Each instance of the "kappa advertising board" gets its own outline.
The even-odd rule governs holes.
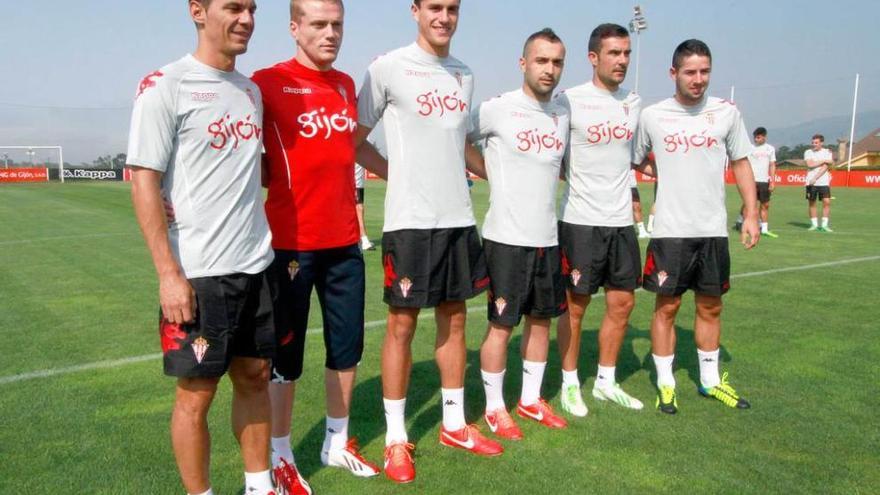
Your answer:
[[[49,179],[49,173],[47,168],[14,168],[10,169],[0,169],[0,183],[25,182],[47,182]]]
[[[832,173],[832,187],[880,188],[880,171],[852,171],[848,173],[844,170],[837,170]],[[807,170],[777,170],[775,177],[775,184],[778,186],[805,186]],[[636,173],[638,182],[650,183],[655,181],[655,179],[641,173]],[[735,178],[732,171],[728,170],[725,179],[728,184],[735,184]]]
[[[79,168],[65,168],[63,173],[65,181],[70,180],[110,181],[123,181],[123,170],[105,169]]]

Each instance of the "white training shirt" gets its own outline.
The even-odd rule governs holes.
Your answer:
[[[226,72],[208,66],[188,55],[143,78],[138,89],[131,122],[127,159],[129,165],[163,172],[161,185],[163,194],[175,208],[175,221],[169,225],[170,245],[187,279],[240,273],[255,274],[264,270],[272,262],[271,236],[263,207],[260,173],[262,149],[262,103],[258,86],[236,71]]]
[[[581,225],[617,227],[632,225],[631,163],[632,153],[632,143],[638,123],[641,105],[640,97],[622,88],[613,93],[595,86],[592,81],[559,94],[558,100],[571,112],[571,130],[570,149],[566,162],[566,181],[560,215],[563,222]]]
[[[638,186],[636,174],[636,170],[632,170],[632,172],[629,179],[629,185],[631,189],[633,188],[637,188]]]
[[[387,145],[389,164],[383,231],[387,232],[405,229],[432,229],[466,227],[475,225],[465,170],[464,150],[469,124],[474,79],[469,68],[453,57],[440,58],[426,52],[415,43],[381,56],[370,65],[358,98],[359,124],[373,129],[383,119]]]
[[[770,181],[770,163],[776,161],[775,149],[771,144],[764,143],[763,145],[754,147],[752,152],[748,157],[756,182],[767,183]]]
[[[727,157],[733,160],[745,159],[753,149],[741,115],[733,103],[714,97],[706,97],[697,106],[685,107],[671,97],[644,109],[641,115],[633,156],[633,163],[641,163],[653,148],[658,178],[655,222],[652,238],[727,237],[727,214],[725,200],[725,166]]]
[[[556,191],[562,162],[566,150],[569,122],[568,111],[556,102],[541,103],[519,89],[484,102],[472,114],[473,124],[469,137],[474,144],[485,140],[484,154],[490,186],[490,205],[483,226],[483,238],[497,242],[516,246],[545,247],[557,245]]]
[[[815,168],[809,169],[806,179],[806,184],[809,185],[812,181],[812,185],[819,186],[829,186],[831,181],[830,169],[820,175],[819,174],[821,166]],[[833,160],[831,150],[824,148],[817,152],[811,149],[807,150],[804,154],[804,160],[808,160],[824,162],[830,162]]]

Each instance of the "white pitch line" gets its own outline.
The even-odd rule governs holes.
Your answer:
[[[28,244],[40,242],[65,240],[99,238],[112,237],[134,235],[134,233],[125,232],[125,233],[120,232],[118,233],[102,233],[84,234],[60,236],[55,236],[38,238],[13,240],[0,241],[0,246],[6,246],[24,244]]]
[[[114,368],[147,361],[157,360],[163,357],[161,353],[112,360],[102,361],[66,367],[42,370],[0,377],[0,385],[85,371],[100,369]],[[783,273],[809,270],[863,262],[880,261],[880,255],[827,262],[789,267],[731,275],[731,279],[748,278]],[[378,328],[386,324],[386,319],[365,322],[365,329]],[[467,307],[467,312],[472,313],[485,309],[485,304]],[[420,320],[433,317],[433,311],[424,311],[418,316]],[[309,334],[322,332],[322,328],[313,328],[308,330]],[[597,294],[594,299],[604,297],[604,294]]]

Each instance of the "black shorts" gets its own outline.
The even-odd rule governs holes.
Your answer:
[[[712,237],[708,238],[655,238],[649,242],[644,270],[644,289],[664,296],[678,296],[690,289],[697,293],[712,296],[721,296],[729,290],[730,262],[727,237]]]
[[[390,306],[410,308],[430,308],[444,302],[465,301],[485,291],[489,285],[489,278],[479,235],[475,226],[458,228],[440,229],[408,229],[383,233],[382,245],[384,273],[384,302]]]
[[[640,202],[640,193],[638,187],[631,187],[631,191],[632,199],[633,202]]]
[[[523,315],[539,318],[552,318],[561,315],[566,309],[565,285],[561,271],[560,251],[558,246],[544,247],[540,248],[515,246],[484,240],[483,244],[490,278],[490,285],[487,314],[489,321],[500,325],[513,327],[519,324]]]
[[[830,186],[811,186],[806,186],[805,196],[808,201],[812,202],[818,199],[823,200],[831,198],[831,193]]]
[[[624,290],[635,290],[641,284],[641,265],[640,250],[637,238],[632,226],[618,227],[588,226],[559,222],[559,237],[562,254],[562,273],[567,279],[568,289],[579,295],[591,295],[597,293],[600,287]]]
[[[768,182],[756,182],[756,186],[757,196],[758,201],[762,203],[766,203],[770,202],[771,194]]]
[[[243,274],[189,279],[196,295],[197,307],[194,323],[181,325],[173,324],[164,319],[160,309],[160,336],[164,359],[164,371],[166,375],[184,378],[215,378],[225,374],[233,357],[273,358],[276,348],[276,338],[273,320],[271,272],[266,271],[255,275]]]
[[[307,333],[312,289],[316,291],[321,308],[323,325],[323,337],[326,351],[325,368],[333,370],[344,370],[356,367],[362,358],[364,342],[365,274],[364,260],[358,245],[313,251],[295,251],[275,250],[275,260],[271,268],[278,287],[275,305],[278,346],[277,355],[273,362],[272,381],[278,383],[296,381],[303,372],[304,347]]]
[[[358,204],[363,204],[364,202],[364,188],[356,188],[356,193],[355,197],[357,205]]]

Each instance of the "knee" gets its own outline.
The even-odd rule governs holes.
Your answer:
[[[175,404],[175,410],[180,413],[188,417],[205,417],[209,409],[217,388],[219,382],[219,378],[201,378],[197,379],[179,379],[178,383]]]
[[[417,314],[405,313],[393,315],[390,319],[386,334],[387,339],[399,344],[408,345],[412,342],[415,331],[417,319]]]
[[[681,304],[681,298],[675,298],[675,299],[658,304],[656,308],[655,313],[658,317],[668,320],[674,320],[680,308]]]
[[[567,310],[571,318],[582,319],[586,311],[586,309],[589,303],[589,298],[585,296],[572,294],[572,295],[569,299]]]
[[[616,318],[628,318],[634,308],[635,303],[634,298],[626,298],[615,301],[614,304],[608,307],[609,312]]]
[[[230,372],[230,378],[233,384],[234,389],[239,392],[256,393],[261,393],[267,390],[270,376],[270,369],[268,360],[261,360],[248,359],[246,363],[239,364],[234,362]]]
[[[713,302],[709,303],[697,303],[697,313],[698,317],[704,320],[716,320],[720,318],[722,311],[723,307],[720,302]]]

